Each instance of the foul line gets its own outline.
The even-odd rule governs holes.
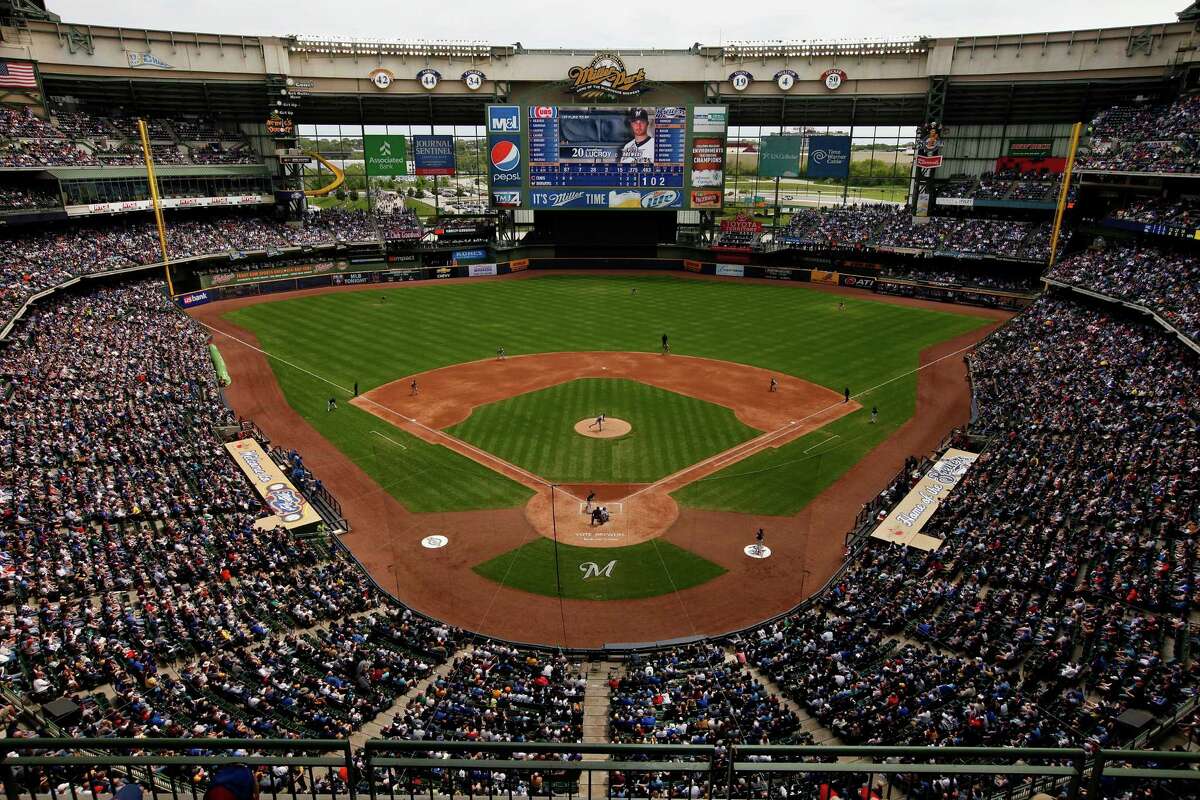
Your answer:
[[[407,446],[394,440],[380,432],[373,430],[369,433],[379,436],[389,442],[403,449],[408,450]]]
[[[845,401],[831,404],[775,430],[697,463],[645,486],[623,499],[627,501],[640,494],[668,483],[693,471],[724,462],[735,463],[754,454],[770,443],[792,432],[792,426],[808,421],[844,404]],[[851,395],[851,399],[858,399],[899,380],[933,366],[944,360],[960,354],[975,347],[977,344],[971,344],[912,369],[901,373],[861,392]],[[740,451],[750,450],[739,456]]]
[[[469,443],[426,425],[413,418],[404,415],[364,395],[360,395],[357,399],[378,408],[407,422],[427,432],[435,437],[439,437],[475,454],[482,460],[501,465],[535,483],[547,488],[552,486],[551,482],[514,464],[510,463],[474,446]],[[276,356],[238,337],[214,327],[204,322],[197,320],[199,324],[211,331],[238,343],[270,359],[276,360],[347,394],[353,394],[350,390],[320,375],[282,358]],[[577,501],[582,500],[563,489],[564,494]]]
[[[807,454],[811,451],[823,445],[828,443],[834,439],[839,438],[839,434],[830,434],[828,438],[811,446],[803,451],[803,454]]]
[[[684,476],[688,473],[715,465],[720,469],[724,465],[735,463],[756,453],[772,442],[793,432],[793,426],[806,422],[842,405],[845,401],[830,404],[786,425],[696,463],[647,485],[625,497],[625,501]],[[361,400],[398,417],[436,437],[441,437],[487,460],[505,467],[544,487],[552,487],[550,482],[516,465],[499,458],[466,442],[397,412],[363,395]],[[198,320],[200,325],[263,355],[285,364],[350,395],[349,390],[320,375],[274,355],[233,335]],[[898,374],[861,392],[851,395],[851,399],[858,399],[899,380],[934,366],[940,362],[974,348],[978,343],[973,343],[912,369]],[[563,493],[577,501],[581,499],[564,490]]]

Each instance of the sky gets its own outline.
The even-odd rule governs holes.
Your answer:
[[[520,43],[528,48],[649,48],[686,49],[696,42],[713,45],[731,41],[890,38],[987,35],[1129,26],[1173,21],[1190,0],[932,0],[839,0],[832,2],[762,0],[744,5],[732,0],[652,0],[605,2],[538,0],[356,0],[344,4],[325,0],[103,0],[47,0],[47,6],[65,21],[125,27],[251,35],[304,34],[417,41],[459,39],[497,44]]]

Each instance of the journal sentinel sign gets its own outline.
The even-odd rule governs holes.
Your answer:
[[[847,136],[812,136],[809,140],[807,178],[844,178],[848,177],[851,154],[851,139]]]

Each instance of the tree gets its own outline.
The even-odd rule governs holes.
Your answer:
[[[465,190],[463,189],[461,185],[456,185],[455,192],[455,196],[460,198],[465,196],[466,194]]]
[[[411,186],[406,189],[406,196],[411,198],[416,196],[416,190]]]
[[[359,193],[357,189],[351,189],[349,193],[349,197],[352,202],[357,202],[359,198]]]
[[[346,190],[340,186],[335,193],[335,198],[339,201],[344,201],[346,198]]]

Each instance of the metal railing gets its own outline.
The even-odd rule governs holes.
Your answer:
[[[1090,752],[1081,748],[801,746],[742,746],[370,740],[358,748],[343,740],[133,739],[9,739],[0,748],[0,775],[6,800],[101,800],[126,783],[137,783],[152,800],[200,800],[219,767],[240,764],[251,770],[263,800],[370,796],[370,800],[524,797],[611,798],[769,798],[872,797],[891,800],[949,796],[983,796],[1016,800],[1048,786],[1066,800],[1136,797],[1192,798],[1200,788],[1200,753],[1118,750]]]

